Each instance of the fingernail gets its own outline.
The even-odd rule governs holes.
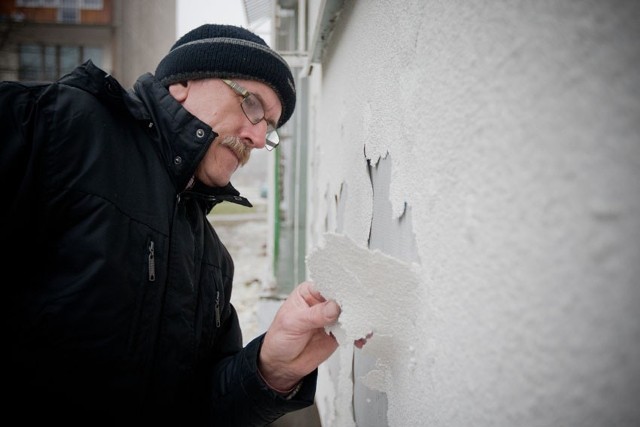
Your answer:
[[[326,318],[335,318],[339,315],[340,311],[338,304],[332,301],[326,304],[323,310],[323,312]]]

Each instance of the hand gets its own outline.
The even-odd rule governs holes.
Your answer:
[[[369,339],[373,336],[373,332],[368,332],[365,337],[358,339],[354,341],[354,345],[359,349],[362,349]]]
[[[297,286],[280,307],[264,338],[259,358],[259,370],[268,385],[277,390],[288,390],[295,386],[302,378],[313,371],[337,349],[338,343],[333,335],[326,333],[324,328],[337,320],[340,313],[340,307],[334,300],[327,301],[321,294],[314,289],[312,282],[303,282]]]

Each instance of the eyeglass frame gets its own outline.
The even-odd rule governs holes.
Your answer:
[[[257,96],[234,81],[226,79],[220,79],[226,84],[238,95],[243,98],[240,104],[242,110],[246,118],[255,126],[263,120],[267,123],[267,130],[265,136],[265,147],[267,151],[271,151],[278,146],[280,142],[280,138],[276,128],[266,118],[263,104]],[[252,120],[249,113],[245,109],[245,102],[252,96],[258,103],[254,105],[259,105],[262,111],[262,117],[256,120]]]

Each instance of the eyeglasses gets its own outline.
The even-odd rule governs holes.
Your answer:
[[[266,121],[264,108],[258,97],[233,81],[225,79],[221,80],[244,99],[240,104],[243,112],[249,121],[254,125],[258,124],[262,120]],[[280,140],[277,131],[273,125],[267,121],[266,142],[265,148],[269,151],[271,151],[279,144]]]

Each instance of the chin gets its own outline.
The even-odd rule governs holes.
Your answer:
[[[213,182],[212,186],[215,187],[224,187],[230,183],[230,179],[223,180],[221,179],[222,180],[217,180]]]
[[[238,168],[238,163],[235,155],[232,162],[228,159],[224,162],[220,162],[210,163],[206,165],[201,165],[200,171],[196,172],[196,176],[200,176],[201,182],[210,187],[224,187],[229,183],[233,174]]]
[[[222,177],[224,176],[212,176],[208,175],[210,176],[206,176],[199,178],[200,182],[201,182],[207,186],[212,187],[223,187],[230,183],[230,176]]]

